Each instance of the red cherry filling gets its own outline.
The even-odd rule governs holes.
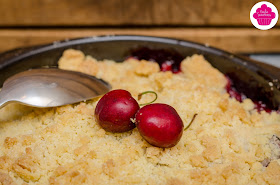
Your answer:
[[[226,75],[227,83],[226,88],[227,92],[230,96],[230,97],[234,98],[238,101],[241,102],[248,97],[244,94],[237,91],[234,87],[234,85],[231,79],[227,76]],[[254,107],[258,112],[265,111],[269,113],[270,113],[273,111],[267,107],[266,104],[265,104],[261,101],[254,101],[254,103],[255,107]]]
[[[256,101],[255,103],[254,101],[255,107],[256,110],[257,108],[258,112],[265,111],[268,113],[271,113],[273,111],[271,109],[267,108],[266,104],[262,103],[262,101]]]
[[[245,98],[246,100],[246,95],[245,95],[242,93],[240,93],[235,89],[231,80],[227,75],[226,77],[227,81],[226,87],[227,93],[231,96],[229,97],[235,98],[237,101],[242,102]]]
[[[154,62],[156,62],[160,65],[161,71],[171,71],[174,73],[179,73],[180,71],[180,66],[181,62],[184,58],[178,52],[169,50],[161,49],[155,49],[143,48],[139,48],[139,49],[132,51],[132,56],[137,59],[141,60],[142,59]]]
[[[172,71],[172,62],[169,61],[165,61],[167,62],[162,63],[161,67],[161,71]]]

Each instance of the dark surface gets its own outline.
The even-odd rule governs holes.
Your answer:
[[[201,54],[215,67],[221,71],[221,72],[230,77],[237,90],[255,101],[261,101],[266,104],[269,108],[276,110],[279,109],[280,101],[280,70],[278,68],[251,60],[248,58],[237,56],[218,49],[190,42],[164,38],[141,36],[100,36],[53,43],[49,45],[30,48],[25,48],[16,50],[1,54],[0,57],[0,86],[10,76],[16,73],[32,68],[38,68],[44,66],[57,66],[57,62],[65,49],[72,48],[81,50],[87,55],[91,55],[98,59],[111,59],[120,62],[122,61],[138,48],[142,48],[144,47],[157,50],[167,50],[179,53],[182,57],[190,56],[194,54]]]

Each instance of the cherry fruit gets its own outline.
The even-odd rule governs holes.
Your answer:
[[[145,140],[152,145],[159,147],[171,147],[176,145],[179,141],[182,136],[183,130],[183,122],[182,120],[174,108],[166,104],[157,103],[153,104],[150,104],[143,107],[137,112],[135,117],[136,119],[136,125],[140,133]]]
[[[134,118],[136,113],[139,109],[140,108],[137,102],[131,95],[128,91],[119,89],[120,90],[114,90],[109,92],[102,97],[99,101],[97,105],[95,110],[95,114],[97,121],[102,128],[107,131],[112,132],[125,132],[135,128],[135,124],[131,121],[131,118]]]

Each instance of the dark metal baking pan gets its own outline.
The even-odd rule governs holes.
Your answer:
[[[57,66],[57,62],[65,49],[72,48],[82,50],[85,54],[90,55],[98,59],[111,59],[120,62],[130,55],[131,51],[141,47],[147,47],[153,49],[163,49],[176,51],[184,57],[193,55],[194,54],[201,54],[216,68],[231,78],[237,90],[243,93],[248,97],[256,101],[262,100],[270,109],[278,110],[280,106],[280,69],[276,67],[262,63],[254,61],[248,58],[235,55],[222,50],[191,42],[173,39],[156,37],[128,35],[119,35],[115,36],[104,36],[83,38],[51,43],[53,44],[17,49],[0,54],[0,87],[3,83],[10,75],[32,68],[36,68],[46,66]]]

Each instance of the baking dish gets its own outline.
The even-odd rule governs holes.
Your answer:
[[[161,49],[174,51],[185,57],[195,54],[201,54],[216,68],[226,75],[230,77],[235,87],[239,92],[243,93],[248,97],[255,101],[261,101],[266,104],[268,108],[278,110],[280,106],[280,69],[276,67],[262,63],[243,57],[235,55],[219,49],[196,43],[185,41],[167,38],[145,36],[127,35],[117,35],[113,36],[103,36],[82,38],[71,40],[60,41],[45,45],[17,49],[0,54],[0,87],[5,80],[12,75],[31,68],[38,68],[48,66],[57,66],[57,62],[65,49],[71,48],[83,51],[86,55],[90,55],[98,59],[109,59],[117,61],[123,61],[126,57],[131,56],[131,52],[137,48],[146,47],[153,49]]]

